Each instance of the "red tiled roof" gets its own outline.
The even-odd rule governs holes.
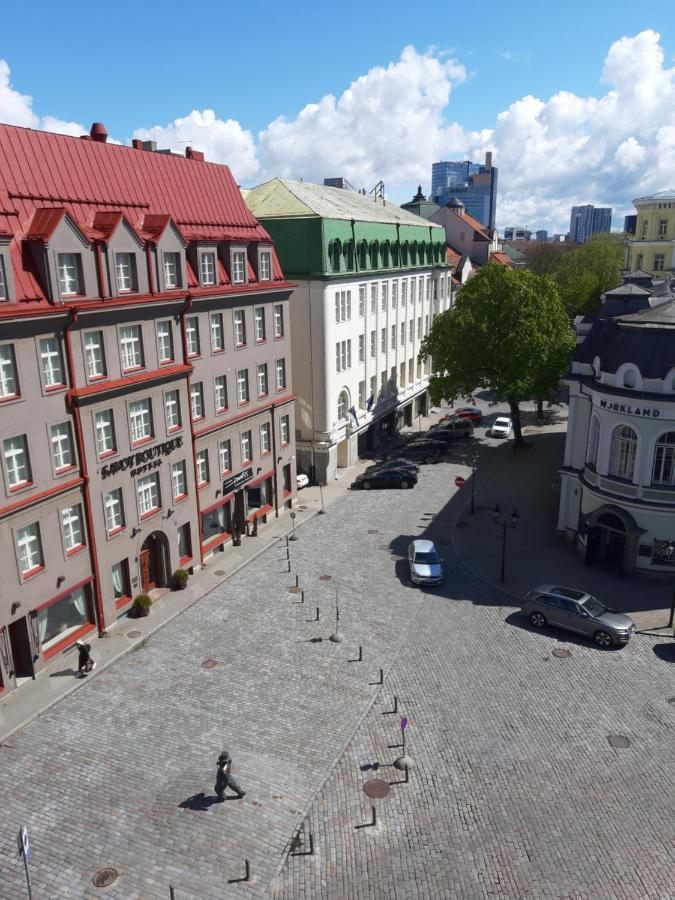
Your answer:
[[[446,248],[446,259],[450,265],[456,267],[460,263],[462,256],[450,247]]]
[[[467,213],[459,213],[453,210],[457,216],[461,218],[475,231],[489,241],[489,237],[483,225]]]
[[[66,212],[87,238],[103,238],[123,216],[136,233],[144,237],[162,230],[160,220],[170,218],[186,240],[211,240],[272,241],[268,234],[249,210],[227,166],[171,155],[7,125],[0,125],[0,232],[11,233],[14,238],[10,245],[18,298],[22,300],[41,300],[45,295],[29,253],[24,253],[20,241],[30,235],[32,239],[47,239]],[[285,280],[278,259],[273,252],[273,277],[275,281]]]
[[[504,265],[511,267],[512,265],[512,261],[508,255],[500,251],[494,251],[490,253],[490,260],[498,263]]]

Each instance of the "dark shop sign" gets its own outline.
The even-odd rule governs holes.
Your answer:
[[[127,457],[108,464],[101,469],[101,475],[104,479],[119,472],[130,470],[130,475],[135,476],[160,465],[163,457],[181,447],[183,443],[183,438],[179,436],[154,446],[137,452]]]
[[[225,495],[240,487],[250,480],[252,479],[253,473],[252,466],[243,470],[239,473],[224,480],[222,490],[224,495]]]

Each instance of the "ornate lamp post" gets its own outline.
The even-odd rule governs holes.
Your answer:
[[[502,528],[502,545],[501,572],[500,582],[505,583],[505,563],[506,537],[507,529],[515,529],[519,519],[519,515],[515,507],[510,517],[505,516],[501,516],[501,510],[498,503],[494,506],[494,521],[497,526]]]

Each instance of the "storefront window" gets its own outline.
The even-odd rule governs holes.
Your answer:
[[[259,509],[264,506],[272,504],[272,477],[253,487],[247,489],[247,503],[249,511]]]
[[[228,531],[228,509],[227,504],[224,504],[208,512],[202,513],[202,529],[203,541],[205,542]]]
[[[53,644],[62,640],[92,621],[88,591],[87,587],[83,587],[74,591],[69,595],[43,609],[38,612],[38,622],[39,636],[43,651],[47,649]]]

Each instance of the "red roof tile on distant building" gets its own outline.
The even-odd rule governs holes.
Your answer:
[[[508,255],[500,251],[494,251],[490,253],[490,260],[509,267],[513,265],[512,261]]]
[[[462,256],[450,247],[447,247],[446,252],[446,257],[447,261],[451,266],[456,267],[461,262]]]

